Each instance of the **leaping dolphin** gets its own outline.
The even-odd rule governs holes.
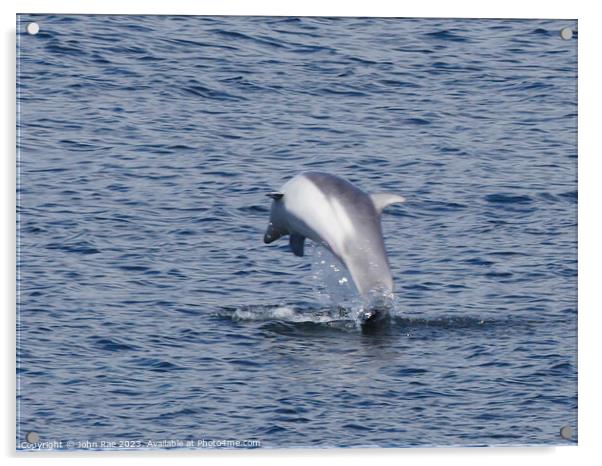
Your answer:
[[[263,240],[268,244],[285,235],[289,235],[292,252],[298,256],[304,256],[304,241],[308,238],[330,250],[347,268],[356,287],[367,305],[377,296],[390,296],[393,291],[393,282],[385,249],[380,219],[383,209],[390,204],[405,202],[404,198],[398,195],[386,193],[367,194],[346,180],[330,174],[317,172],[307,172],[296,176],[284,184],[280,191],[267,194],[272,200],[269,224]],[[374,307],[363,312],[360,316],[362,323],[379,320],[386,315],[387,311]]]

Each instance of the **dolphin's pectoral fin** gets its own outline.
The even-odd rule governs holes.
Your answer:
[[[405,198],[401,196],[395,194],[387,193],[377,193],[375,194],[371,194],[370,197],[374,205],[377,212],[381,213],[386,206],[396,203],[401,203],[405,202]]]
[[[290,245],[291,249],[295,255],[300,257],[304,256],[304,245],[305,237],[301,235],[297,234],[291,234],[290,237]]]

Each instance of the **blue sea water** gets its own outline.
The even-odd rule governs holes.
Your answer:
[[[446,19],[20,15],[17,22],[18,157],[17,449],[36,447],[23,442],[28,431],[65,449],[101,448],[100,441],[122,442],[112,448],[153,448],[149,441],[259,440],[261,447],[394,447],[468,445],[569,445],[577,442],[577,99],[577,25],[575,21]],[[285,240],[263,245],[271,201],[263,195],[306,169],[342,175],[366,191],[390,191],[406,196],[406,204],[388,207],[382,221],[396,289],[396,302],[391,324],[372,334],[360,331],[349,316],[354,294],[345,273],[323,249],[310,245],[306,258],[293,257]],[[34,37],[25,33],[26,22],[37,21],[41,31]],[[559,30],[568,26],[576,32],[571,40],[561,40]],[[569,441],[559,436],[562,425],[574,430]]]

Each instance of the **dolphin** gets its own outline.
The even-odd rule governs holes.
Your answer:
[[[318,172],[305,172],[294,177],[284,184],[279,191],[266,194],[272,199],[269,224],[263,240],[268,244],[288,234],[292,252],[297,256],[304,256],[304,241],[308,238],[330,250],[348,270],[357,290],[369,308],[361,311],[360,320],[362,324],[379,321],[388,314],[386,307],[376,303],[383,298],[390,297],[393,292],[393,282],[383,238],[380,219],[383,209],[388,205],[405,202],[404,198],[396,194],[384,193],[368,194],[344,179],[330,174]]]

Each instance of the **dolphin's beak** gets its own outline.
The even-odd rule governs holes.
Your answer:
[[[274,233],[274,229],[272,223],[270,222],[264,235],[263,240],[265,244],[269,244],[277,239],[273,233]]]

